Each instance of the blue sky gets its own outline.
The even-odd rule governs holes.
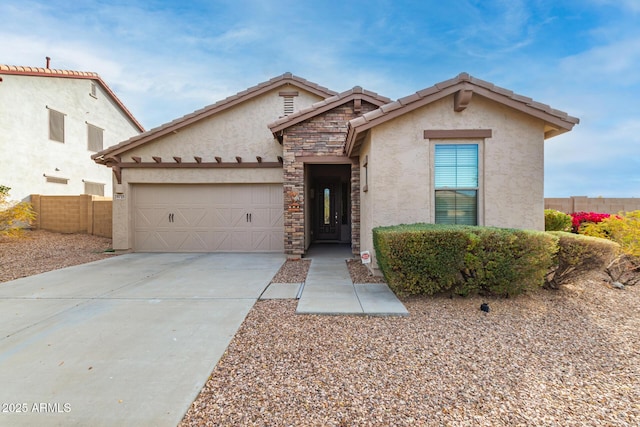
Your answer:
[[[52,58],[51,68],[98,72],[147,130],[288,71],[334,90],[343,91],[357,85],[395,99],[465,72],[579,117],[582,122],[571,132],[545,142],[545,194],[548,198],[575,195],[640,198],[640,0],[367,0],[336,1],[204,0],[119,0],[111,1],[3,0],[0,4],[0,63],[44,67],[46,55]]]

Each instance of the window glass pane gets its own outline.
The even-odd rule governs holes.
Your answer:
[[[330,198],[330,190],[329,188],[325,188],[323,194],[324,198],[323,202],[324,204],[323,209],[324,215],[323,222],[326,226],[330,224],[331,213]]]
[[[477,225],[477,190],[437,190],[435,194],[435,205],[436,215],[435,222],[439,224]]]
[[[474,188],[478,186],[478,146],[475,144],[466,144],[464,145],[436,145],[435,150],[435,184],[436,188]]]

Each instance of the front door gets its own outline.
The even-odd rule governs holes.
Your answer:
[[[338,180],[322,180],[317,183],[315,190],[317,196],[315,198],[315,235],[316,240],[340,240],[340,208],[341,198],[339,193],[341,190],[340,184]]]

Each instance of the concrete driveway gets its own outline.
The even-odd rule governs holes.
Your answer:
[[[286,258],[281,254],[127,254],[100,261],[59,270],[0,284],[0,425],[176,426],[199,392],[248,312]]]

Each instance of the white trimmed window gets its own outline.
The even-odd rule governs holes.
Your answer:
[[[441,224],[478,225],[478,193],[479,187],[478,144],[436,144],[435,149],[434,169],[435,181],[435,222]]]

